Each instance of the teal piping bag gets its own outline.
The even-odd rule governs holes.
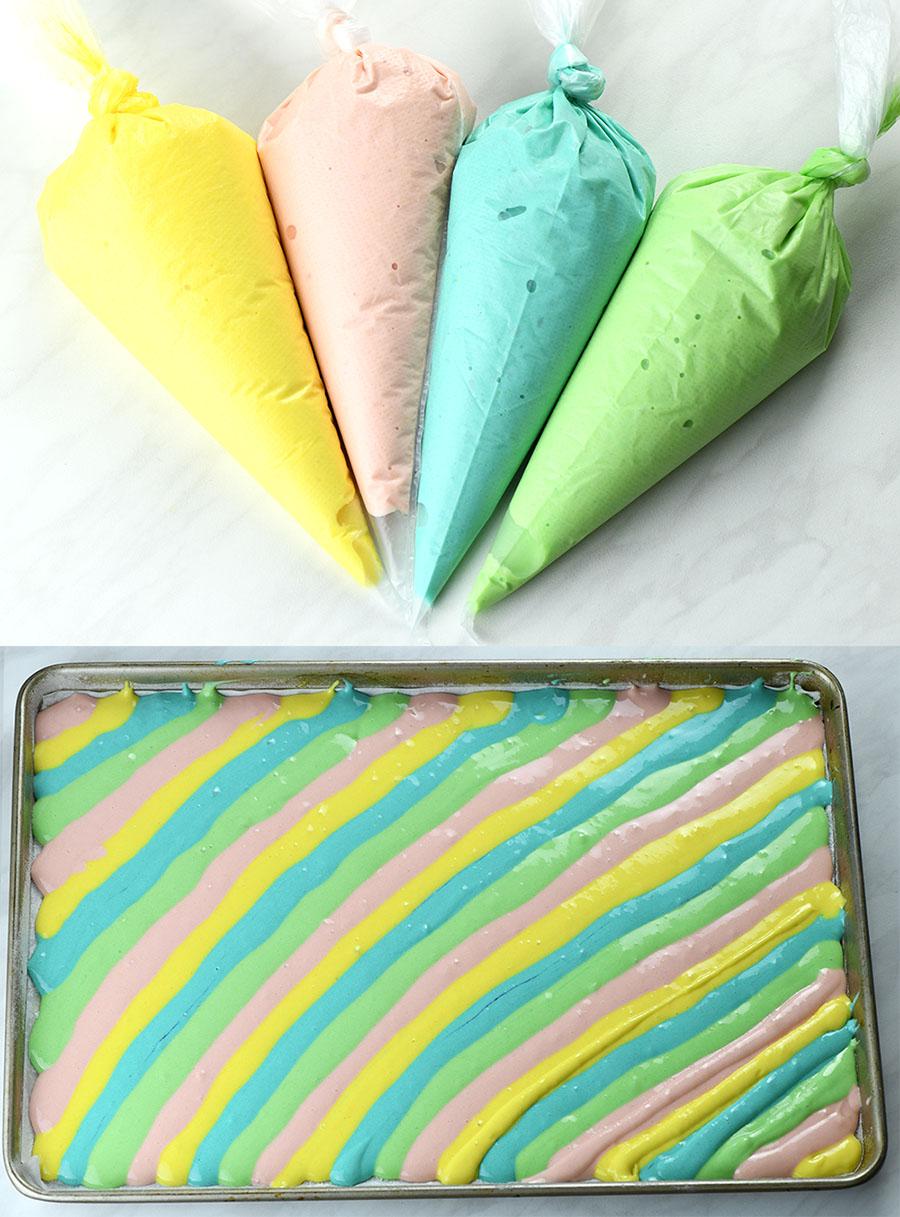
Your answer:
[[[433,337],[419,471],[415,556],[415,592],[424,606],[430,606],[492,514],[540,432],[642,235],[654,199],[655,173],[649,156],[627,131],[593,105],[604,91],[605,78],[579,48],[602,5],[602,0],[530,0],[537,27],[552,44],[547,90],[506,104],[479,125],[463,145],[452,180],[446,255],[441,277]]]

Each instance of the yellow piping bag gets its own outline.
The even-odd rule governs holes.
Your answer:
[[[252,138],[224,118],[203,109],[159,102],[153,94],[139,91],[135,75],[110,66],[76,3],[43,5],[42,23],[50,43],[90,89],[90,119],[73,154],[48,178],[37,208],[48,265],[102,322],[339,564],[364,585],[378,581],[380,566],[341,448],[283,255]]]

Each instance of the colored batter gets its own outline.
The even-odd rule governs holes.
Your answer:
[[[854,1021],[842,962],[843,899],[832,878],[822,724],[814,703],[796,688],[775,692],[758,683],[740,689],[575,689],[366,695],[345,684],[315,693],[222,695],[217,690],[70,696],[39,712],[36,723],[33,879],[42,894],[29,972],[42,998],[29,1047],[38,1076],[29,1107],[43,1177],[77,1186],[353,1184],[374,1178],[445,1181],[810,1177],[851,1172],[860,1160]]]

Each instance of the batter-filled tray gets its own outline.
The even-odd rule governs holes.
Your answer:
[[[6,1161],[16,1183],[30,1194],[74,1199],[221,1198],[235,1196],[508,1194],[621,1190],[848,1186],[872,1175],[885,1154],[883,1111],[847,724],[840,685],[814,663],[432,663],[428,664],[102,665],[45,669],[22,689],[17,728],[7,1052]]]

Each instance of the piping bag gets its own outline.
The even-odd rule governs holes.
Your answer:
[[[431,604],[492,514],[546,421],[630,258],[648,220],[655,187],[655,170],[646,152],[627,131],[592,105],[604,90],[605,78],[574,43],[586,38],[603,0],[530,0],[537,26],[553,47],[546,91],[507,103],[478,126],[461,150],[452,185],[446,257],[441,276],[424,421],[416,530],[415,591],[425,607]]]
[[[369,33],[347,11],[324,0],[291,0],[290,7],[315,19],[319,41],[326,58],[265,121],[258,142],[260,160],[299,300],[346,450],[393,583],[401,592],[408,587],[411,547],[409,515],[412,473],[439,258],[444,234],[451,177],[459,150],[474,121],[474,107],[455,72],[415,52],[370,41]]]
[[[37,205],[47,264],[102,322],[339,564],[364,585],[378,581],[380,564],[341,447],[291,283],[252,138],[225,119],[206,110],[158,101],[151,93],[139,91],[137,77],[109,65],[78,6],[70,2],[43,6],[43,24],[49,43],[90,89],[90,119],[74,152],[48,179]]]
[[[834,16],[840,88],[839,147],[817,149],[797,172],[725,164],[677,176],[662,192],[637,251],[533,452],[472,591],[469,608],[475,614],[517,589],[730,426],[829,346],[850,288],[850,265],[834,217],[834,191],[862,182],[869,174],[867,158],[877,136],[887,131],[900,112],[900,90],[890,91],[891,14],[886,0],[834,0]]]

